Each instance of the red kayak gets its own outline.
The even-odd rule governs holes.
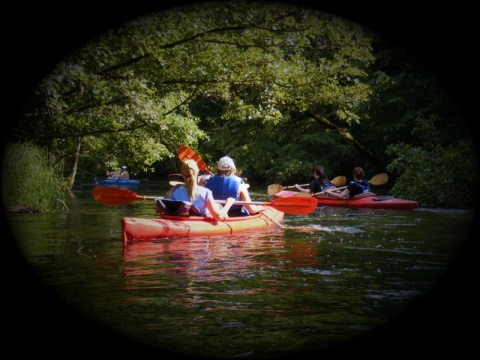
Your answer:
[[[317,199],[318,206],[325,206],[359,208],[386,209],[399,210],[412,210],[418,207],[418,202],[412,200],[397,198],[387,195],[379,195],[370,192],[364,194],[358,195],[350,199],[341,199],[330,197],[326,195],[313,196]],[[303,193],[292,191],[287,191],[283,190],[273,195],[274,198],[278,198],[296,196],[305,196],[309,194]]]
[[[137,194],[135,192],[120,188],[95,187],[92,192],[95,200],[102,204],[112,206],[129,204],[134,201],[144,201],[148,199],[156,201],[167,202],[171,205],[175,205],[177,209],[170,209],[175,211],[168,213],[168,205],[163,209],[159,218],[124,217],[122,221],[123,241],[125,247],[129,241],[140,240],[152,240],[164,238],[222,235],[230,235],[253,230],[263,229],[273,225],[284,227],[280,222],[284,220],[284,213],[302,215],[306,215],[314,211],[318,205],[313,197],[289,197],[276,199],[270,202],[260,201],[235,201],[234,204],[243,205],[251,204],[265,206],[257,215],[233,217],[218,221],[210,217],[191,216],[186,212],[187,216],[177,215],[179,205],[184,207],[186,202]],[[219,203],[226,203],[226,200],[214,200]]]
[[[220,221],[216,221],[212,218],[193,216],[185,217],[179,216],[163,215],[159,218],[149,218],[127,217],[122,218],[123,240],[124,246],[133,241],[151,240],[163,238],[180,237],[208,236],[217,235],[230,235],[248,231],[266,228],[273,225],[277,225],[284,219],[284,212],[276,210],[272,207],[266,206],[265,210],[256,215],[248,216],[233,217]]]

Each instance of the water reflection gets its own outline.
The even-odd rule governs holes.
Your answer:
[[[186,355],[226,358],[231,357],[255,358],[280,356],[331,347],[378,328],[421,299],[450,268],[469,230],[472,214],[452,211],[419,209],[412,212],[319,208],[309,216],[285,216],[285,228],[275,227],[237,236],[164,239],[157,241],[135,242],[123,248],[121,238],[121,216],[153,216],[153,205],[149,202],[137,202],[128,206],[107,207],[96,204],[87,191],[78,195],[68,214],[44,214],[11,217],[12,224],[25,257],[46,283],[68,305],[80,311],[111,331],[142,344]],[[57,306],[47,314],[59,313]],[[40,299],[37,291],[30,298]],[[152,194],[164,193],[152,188]]]
[[[284,241],[281,237],[275,236],[265,238],[256,233],[249,236],[236,237],[205,237],[191,238],[185,237],[155,241],[136,242],[127,246],[124,251],[124,260],[127,264],[124,269],[127,276],[144,275],[156,273],[173,273],[179,275],[184,275],[192,281],[205,281],[209,282],[220,281],[232,281],[241,276],[248,276],[249,269],[253,267],[261,267],[268,264],[267,257],[277,257],[277,253],[273,250],[284,247]],[[141,269],[136,268],[135,265],[141,265]]]

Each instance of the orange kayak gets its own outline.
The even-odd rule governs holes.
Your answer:
[[[123,239],[124,247],[130,242],[138,241],[151,240],[164,238],[205,236],[220,235],[231,235],[253,230],[262,229],[273,225],[277,225],[284,219],[284,213],[271,207],[266,206],[262,212],[256,215],[248,216],[232,217],[218,222],[211,218],[196,216],[185,217],[181,216],[162,215],[158,218],[152,218],[124,217],[122,221]]]

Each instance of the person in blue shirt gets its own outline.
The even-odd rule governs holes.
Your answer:
[[[165,197],[167,204],[169,200],[183,201],[184,205],[178,211],[183,214],[185,212],[199,216],[212,216],[216,221],[228,218],[228,212],[234,201],[232,197],[226,198],[226,203],[223,207],[215,201],[211,190],[198,185],[198,179],[199,170],[198,166],[194,160],[189,159],[181,164],[181,173],[184,179],[184,184],[179,184],[171,188]],[[165,211],[162,199],[156,199],[157,208],[157,212]]]
[[[356,196],[370,191],[370,186],[367,180],[365,180],[364,170],[360,167],[355,167],[352,174],[353,175],[353,179],[347,186],[344,190],[340,192],[332,188],[331,190],[327,190],[326,193],[330,196],[341,199],[346,198],[352,198]]]
[[[323,166],[320,165],[316,165],[313,170],[314,180],[311,181],[308,188],[303,188],[296,184],[294,185],[299,191],[308,193],[313,194],[323,191],[330,187],[335,188],[335,185],[330,182],[325,173]]]
[[[248,186],[240,176],[236,175],[236,168],[233,159],[227,156],[223,156],[218,162],[217,167],[217,174],[210,177],[204,186],[208,189],[212,191],[214,199],[223,200],[232,197],[237,201],[251,202],[251,198],[248,190]],[[247,204],[245,205],[232,205],[228,216],[247,216],[255,214],[264,209],[264,207],[260,205]]]

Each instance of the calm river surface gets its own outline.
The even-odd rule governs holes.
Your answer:
[[[350,348],[362,355],[378,355],[385,345],[390,347],[387,356],[405,353],[413,344],[428,347],[422,349],[426,355],[432,346],[441,349],[445,340],[458,341],[452,335],[465,332],[453,314],[470,314],[468,310],[447,308],[459,305],[460,301],[437,300],[431,293],[444,278],[448,279],[469,234],[475,214],[459,210],[421,208],[411,211],[365,210],[320,207],[308,216],[286,215],[284,226],[232,237],[182,238],[132,244],[123,250],[120,219],[124,216],[155,216],[153,201],[136,201],[124,206],[107,206],[97,203],[92,197],[93,184],[74,188],[75,198],[67,201],[69,211],[46,214],[7,214],[18,256],[4,275],[10,279],[15,275],[7,294],[12,303],[10,315],[14,320],[9,332],[27,348],[34,345],[38,354],[44,355],[66,352],[65,356],[105,354],[111,356],[138,349],[140,355],[166,354],[212,358],[273,358],[325,353],[340,354]],[[168,188],[164,184],[152,183],[131,189],[140,195],[163,196]],[[251,189],[253,200],[268,200],[266,188]],[[456,329],[445,328],[439,337],[434,328],[453,319]],[[458,296],[469,280],[463,279],[460,285],[456,280]],[[465,343],[458,345],[459,354],[470,339],[462,337]],[[424,328],[438,337],[432,341]],[[473,302],[465,298],[465,305]]]

